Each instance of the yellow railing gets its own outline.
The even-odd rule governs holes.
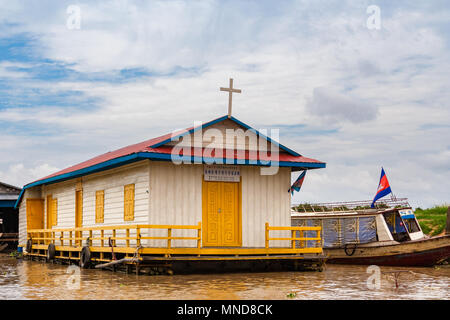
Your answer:
[[[32,242],[38,245],[47,245],[51,243],[61,246],[83,246],[82,241],[88,241],[90,247],[94,241],[100,244],[98,247],[117,247],[117,240],[125,240],[125,247],[129,247],[133,245],[137,247],[141,246],[141,240],[166,240],[166,248],[172,248],[172,240],[197,240],[197,248],[201,248],[201,221],[197,225],[132,225],[112,226],[90,227],[69,228],[57,229],[39,229],[29,230],[27,233]],[[197,230],[197,235],[193,237],[173,236],[171,231],[180,229],[193,230]],[[167,230],[167,236],[142,236],[144,229],[156,229]],[[118,233],[124,233],[121,235]]]
[[[321,242],[321,227],[297,227],[293,226],[287,227],[271,227],[267,222],[265,225],[265,247],[269,249],[269,241],[274,240],[291,241],[291,248],[294,249],[296,248],[296,241],[299,241],[299,248],[305,248],[305,241],[316,241],[316,247],[320,248],[322,247]],[[269,233],[271,231],[291,231],[291,237],[278,237],[270,238]],[[316,237],[305,237],[304,234],[305,231],[316,231]],[[298,231],[299,237],[296,236]]]
[[[47,250],[50,243],[54,244],[56,251],[69,252],[69,258],[73,258],[71,252],[80,252],[83,246],[89,246],[92,252],[99,252],[101,260],[104,253],[117,253],[134,254],[139,247],[139,254],[160,255],[229,255],[253,255],[322,253],[320,227],[276,227],[265,224],[265,247],[202,247],[201,237],[202,233],[202,225],[200,221],[197,225],[129,225],[88,227],[53,229],[40,229],[28,230],[27,237],[31,241],[32,249]],[[269,231],[291,231],[291,237],[269,237]],[[281,247],[280,246],[270,247],[270,241],[278,240],[290,241],[290,245]],[[196,241],[189,246],[174,246],[173,240]],[[191,236],[177,236],[175,230],[193,230]],[[143,240],[158,240],[165,241],[165,245],[158,245],[143,243]],[[163,235],[150,236],[151,230],[159,230],[166,230]],[[317,231],[316,237],[304,237],[304,231]],[[317,241],[317,245],[313,247],[305,247],[305,241]],[[300,246],[296,246],[296,241],[300,241]],[[299,238],[295,235],[299,231]],[[36,254],[40,255],[39,251],[34,253]],[[58,257],[64,258],[62,254]]]

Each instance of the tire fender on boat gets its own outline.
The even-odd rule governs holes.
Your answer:
[[[56,252],[55,245],[52,243],[51,242],[48,246],[47,253],[47,259],[49,260],[53,260],[55,258]]]
[[[27,240],[26,247],[26,251],[29,253],[31,253],[32,247],[32,240],[31,238]]]

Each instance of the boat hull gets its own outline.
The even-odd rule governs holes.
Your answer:
[[[343,248],[331,249],[324,249],[324,253],[327,257],[327,263],[338,264],[382,265],[383,266],[420,266],[427,267],[432,266],[450,257],[450,235],[435,237],[427,239],[411,241],[396,244],[386,245],[379,245],[363,246],[347,249],[347,254]]]

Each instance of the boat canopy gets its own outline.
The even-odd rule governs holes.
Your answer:
[[[424,237],[423,233],[418,223],[411,207],[375,209],[352,210],[345,206],[339,206],[340,210],[336,210],[336,206],[332,211],[299,212],[294,209],[291,213],[291,222],[293,226],[321,226],[322,230],[323,248],[336,248],[381,241],[395,241],[400,242],[420,239]],[[326,206],[316,204],[307,206],[318,208]],[[327,208],[333,208],[328,204]]]

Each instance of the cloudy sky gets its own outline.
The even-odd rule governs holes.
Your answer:
[[[341,201],[371,199],[377,188],[381,165],[385,169],[393,191],[399,197],[409,197],[411,205],[424,207],[450,202],[450,6],[447,1],[171,1],[18,1],[0,1],[0,181],[21,186],[45,175],[105,152],[192,125],[194,121],[207,121],[227,113],[227,94],[219,91],[219,86],[227,86],[230,76],[243,93],[234,97],[233,115],[257,129],[279,127],[281,143],[304,155],[327,162],[327,168],[308,173],[302,190],[294,196],[293,202]],[[374,4],[379,8],[380,21],[372,9]]]

